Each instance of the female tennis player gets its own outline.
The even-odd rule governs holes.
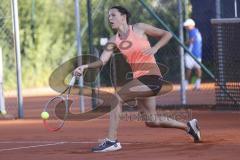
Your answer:
[[[154,55],[161,48],[168,43],[172,36],[169,32],[152,26],[148,24],[138,23],[131,25],[129,23],[130,13],[123,6],[114,6],[109,9],[108,18],[112,29],[116,31],[116,35],[110,38],[106,48],[101,55],[100,60],[95,62],[79,66],[73,72],[75,76],[79,76],[83,74],[84,70],[91,68],[97,68],[106,64],[113,53],[115,47],[119,49],[130,65],[133,72],[133,80],[124,85],[116,93],[119,98],[119,103],[110,113],[110,120],[108,136],[102,143],[92,149],[93,152],[104,152],[120,150],[122,147],[120,143],[117,139],[117,131],[119,124],[122,107],[123,103],[136,98],[140,113],[150,116],[152,115],[156,115],[156,103],[155,96],[161,91],[163,79],[155,60]],[[149,127],[153,127],[176,128],[184,130],[192,136],[195,142],[200,142],[201,138],[197,120],[193,119],[186,124],[170,118],[156,117],[155,118],[147,119],[145,123]],[[150,46],[147,36],[151,36],[159,40],[154,46]]]

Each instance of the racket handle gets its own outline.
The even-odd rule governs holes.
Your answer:
[[[77,77],[73,76],[69,84],[69,86],[74,86],[75,80],[76,82],[76,78]]]

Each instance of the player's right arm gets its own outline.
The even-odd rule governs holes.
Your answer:
[[[113,53],[115,46],[116,48],[115,41],[115,36],[111,38],[110,39],[108,42],[105,46],[104,50],[101,55],[99,60],[96,61],[91,63],[82,65],[76,68],[73,72],[74,75],[77,76],[81,76],[83,74],[84,70],[89,68],[93,69],[95,68],[99,68],[107,63],[111,57],[111,56]]]
[[[189,37],[187,41],[187,45],[190,45],[194,43],[196,35],[195,37],[195,35],[194,31],[189,31]]]
[[[189,38],[186,43],[188,45],[189,45],[193,44],[195,39],[193,38]]]

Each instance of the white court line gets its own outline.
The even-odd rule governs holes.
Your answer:
[[[33,143],[31,144],[38,143],[47,143],[49,144],[34,145],[22,147],[18,147],[5,149],[0,149],[0,152],[16,150],[26,149],[42,147],[53,146],[65,144],[69,143],[72,144],[95,144],[100,142],[93,141],[95,142],[91,141],[69,141],[57,142],[41,141],[0,141],[0,144],[20,144]],[[120,143],[123,144],[141,144],[138,142],[134,143],[130,143],[124,142],[126,143]]]
[[[51,146],[56,145],[60,145],[65,143],[63,142],[56,142],[58,143],[54,143],[42,145],[35,145],[23,147],[19,147],[6,149],[0,149],[0,152],[7,151],[17,150],[24,149],[34,148],[41,147]]]
[[[102,143],[100,142],[68,142],[66,143],[79,144],[89,144],[87,143],[91,144],[89,143],[95,143],[93,144],[98,143]],[[122,143],[121,141],[121,144],[137,144],[137,141],[136,143],[132,143],[124,142]]]
[[[31,144],[38,143],[59,143],[63,144],[64,142],[64,144],[68,143],[75,144],[94,144],[99,143],[101,142],[93,141],[64,141],[60,142],[52,141],[0,141],[0,144],[20,144],[33,143]],[[121,144],[140,144],[140,142],[136,142],[132,143],[128,142],[124,142],[122,143],[121,141]]]
[[[24,143],[24,144],[28,143],[32,143],[32,144],[36,143],[40,144],[38,143],[59,143],[55,141],[0,141],[0,144],[20,144]]]

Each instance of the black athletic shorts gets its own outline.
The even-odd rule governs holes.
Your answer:
[[[162,87],[163,82],[162,81],[162,77],[158,75],[144,75],[137,78],[137,79],[150,88],[154,94],[155,95],[157,95],[161,89]]]

